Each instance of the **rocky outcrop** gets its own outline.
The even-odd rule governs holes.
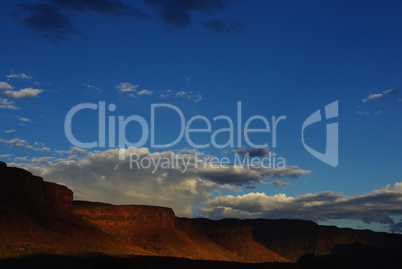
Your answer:
[[[291,262],[287,259],[262,246],[253,239],[253,234],[252,227],[244,223],[233,221],[229,219],[228,220],[214,221],[206,219],[196,219],[176,218],[176,228],[179,229],[188,234],[193,234],[203,235],[207,237],[215,243],[249,262]]]
[[[139,227],[160,228],[174,228],[175,215],[172,209],[163,207],[139,205],[119,205],[119,206],[101,203],[93,202],[75,201],[73,204],[73,213],[91,222],[108,234],[123,235],[134,234]]]
[[[71,209],[73,197],[73,192],[66,187],[55,183],[46,182],[40,177],[34,176],[29,172],[21,168],[9,167],[1,161],[0,166],[0,191],[1,199],[4,200],[14,201],[16,203],[24,204],[33,207],[45,207],[57,209]]]
[[[326,256],[331,255],[333,251],[337,246],[352,245],[357,242],[369,247],[379,247],[385,251],[389,250],[402,249],[402,235],[375,232],[368,230],[357,230],[346,228],[338,228],[334,226],[321,226],[311,221],[299,220],[290,220],[286,219],[280,220],[257,219],[253,220],[231,220],[231,223],[247,225],[252,228],[253,238],[256,242],[280,255],[293,261],[296,261],[306,254],[313,254],[317,256]]]
[[[295,220],[273,220],[261,219],[249,220],[227,219],[216,221],[205,219],[176,218],[172,209],[163,207],[140,205],[113,205],[95,202],[73,201],[73,192],[65,186],[45,181],[20,168],[9,167],[0,161],[0,257],[47,253],[56,253],[60,254],[97,252],[112,255],[151,255],[245,262],[295,262],[306,254],[339,259],[348,255],[353,250],[352,258],[356,254],[357,260],[367,260],[368,265],[374,262],[366,257],[377,259],[372,253],[378,253],[387,260],[390,265],[399,264],[399,252],[402,247],[402,235],[379,233],[366,230],[341,229],[331,226],[321,226],[311,221]]]

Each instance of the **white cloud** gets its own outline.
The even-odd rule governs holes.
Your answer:
[[[16,106],[15,107],[15,102],[11,101],[10,101],[6,98],[0,98],[0,109],[6,109],[19,110],[20,108]]]
[[[11,90],[13,90],[13,87],[11,85],[6,82],[0,82],[0,91]]]
[[[175,96],[176,97],[186,97],[187,96],[187,92],[183,91],[180,91],[176,93]]]
[[[370,93],[368,97],[362,100],[362,102],[365,102],[378,100],[384,98],[386,96],[394,96],[398,95],[398,90],[394,89],[390,89],[388,90],[381,92],[383,93],[378,93],[374,94]]]
[[[7,134],[15,132],[17,130],[5,130],[4,133],[8,133]]]
[[[193,100],[194,102],[198,102],[202,100],[202,96],[199,92],[191,91],[187,91],[181,90],[183,91],[179,91],[175,94],[173,95],[177,98],[186,98],[189,100]],[[160,96],[160,98],[165,98],[170,95],[172,94],[171,90],[170,92],[162,93]]]
[[[89,88],[89,92],[96,93],[101,93],[104,91],[102,90],[98,87],[95,85],[87,83],[83,83],[82,85],[86,87],[88,90]]]
[[[24,122],[29,122],[32,121],[28,118],[22,117],[18,117],[19,121]]]
[[[119,83],[116,87],[116,88],[119,92],[120,93],[136,92],[136,91],[139,86],[137,85],[136,85],[129,83]]]
[[[150,91],[145,89],[141,91],[136,94],[141,96],[142,95],[152,95],[153,93],[153,91]]]
[[[202,95],[198,92],[196,92],[190,91],[188,95],[188,99],[190,100],[194,100],[194,102],[198,102],[202,100]]]
[[[207,201],[199,210],[207,217],[212,218],[242,217],[265,218],[270,218],[277,219],[284,218],[305,219],[315,221],[337,219],[350,219],[361,220],[367,223],[376,222],[380,223],[393,224],[392,215],[402,214],[402,182],[398,182],[391,186],[389,185],[382,189],[373,191],[369,194],[348,198],[339,193],[328,192],[324,192],[317,194],[310,194],[300,195],[296,197],[287,196],[282,193],[270,196],[260,192],[234,196],[230,195],[216,197]]]
[[[274,169],[269,172],[265,170],[254,170],[233,166],[228,168],[214,167],[203,162],[196,162],[194,154],[169,151],[151,153],[148,148],[129,148],[125,150],[126,161],[119,161],[119,149],[111,149],[104,151],[89,151],[73,148],[69,151],[58,151],[62,158],[45,160],[41,163],[19,164],[33,173],[43,177],[47,180],[62,183],[72,188],[76,199],[96,201],[118,204],[145,204],[172,207],[179,216],[192,216],[193,206],[211,198],[212,193],[223,191],[238,191],[241,186],[253,182],[261,182],[264,175],[289,176],[297,176],[309,172],[299,169],[290,169],[280,172]],[[169,167],[156,167],[152,165],[148,168],[144,168],[150,161],[168,160],[172,161]],[[140,160],[146,160],[143,166],[137,166],[135,162],[130,170],[130,154],[135,154]],[[187,170],[183,171],[184,166],[182,162],[176,163],[172,160],[172,154],[178,158],[182,158],[188,165]]]
[[[2,154],[1,156],[0,154],[0,158],[4,158],[8,159],[9,158],[13,155],[10,154]]]
[[[49,152],[51,149],[47,147],[35,147],[29,144],[26,140],[19,138],[14,138],[9,140],[5,139],[0,139],[0,142],[2,142],[6,145],[7,145],[11,148],[21,148],[25,150],[31,150],[38,151]]]
[[[14,78],[21,79],[32,79],[32,76],[30,76],[24,73],[14,73],[6,76],[8,77],[6,78],[10,78],[9,79],[11,78],[16,79]]]
[[[164,91],[166,92],[161,93],[159,97],[161,98],[165,98],[173,94],[173,91],[169,90]]]
[[[3,92],[3,95],[15,99],[27,98],[31,98],[38,97],[39,94],[43,91],[42,89],[26,88],[18,91],[14,91],[8,90]]]
[[[16,157],[15,156],[14,161],[21,162],[27,162],[28,161],[28,157],[26,156],[24,157]]]

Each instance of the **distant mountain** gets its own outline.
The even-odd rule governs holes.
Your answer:
[[[249,220],[227,219],[216,221],[205,219],[197,219],[177,218],[171,208],[140,205],[114,205],[81,201],[73,201],[73,192],[65,186],[47,182],[20,168],[7,167],[5,163],[0,162],[0,259],[28,257],[32,255],[60,255],[74,257],[93,254],[117,257],[126,257],[134,255],[177,257],[198,260],[230,261],[252,263],[294,263],[298,261],[318,262],[313,259],[322,259],[329,263],[336,263],[360,265],[382,265],[385,261],[388,266],[400,264],[398,253],[402,247],[402,235],[374,232],[366,230],[341,229],[330,226],[320,226],[310,221],[296,220],[271,220],[263,219]]]

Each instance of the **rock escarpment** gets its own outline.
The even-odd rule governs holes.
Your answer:
[[[73,213],[91,222],[108,234],[121,235],[135,233],[135,229],[139,227],[158,228],[174,228],[175,215],[172,209],[162,207],[139,205],[119,205],[119,206],[95,202],[75,201],[73,208]]]
[[[66,187],[55,183],[46,182],[40,177],[34,176],[29,172],[21,168],[9,167],[4,163],[0,161],[0,172],[1,176],[0,185],[0,195],[2,200],[13,200],[16,202],[31,206],[44,207],[60,209],[71,209],[73,198],[73,192]]]
[[[321,226],[311,221],[295,220],[275,220],[261,219],[249,220],[227,219],[216,221],[205,219],[176,218],[172,209],[163,207],[139,205],[113,205],[95,202],[73,201],[73,192],[65,186],[45,181],[20,168],[9,167],[0,161],[0,258],[44,253],[74,255],[85,253],[102,253],[110,255],[150,255],[244,262],[294,262],[304,255],[309,254],[331,258],[335,257],[356,256],[358,261],[364,260],[369,264],[375,264],[370,258],[378,261],[387,260],[389,265],[399,264],[399,252],[402,247],[402,235],[379,233],[365,230],[342,229],[329,226]]]
[[[57,253],[61,254],[97,252],[112,255],[153,255],[192,258],[197,259],[220,260],[246,262],[262,262],[271,261],[282,262],[287,260],[257,244],[252,238],[251,228],[245,226],[209,227],[195,223],[188,219],[180,221],[175,215],[172,209],[163,207],[140,205],[113,205],[95,202],[73,201],[73,194],[71,190],[64,186],[55,183],[45,182],[42,178],[34,176],[29,172],[19,168],[9,167],[4,163],[0,163],[0,194],[2,203],[0,205],[0,256],[14,256],[27,255],[35,253]],[[259,255],[251,254],[255,250],[261,251]]]

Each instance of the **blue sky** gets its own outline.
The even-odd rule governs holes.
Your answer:
[[[45,0],[41,1],[1,1],[0,27],[3,37],[0,42],[0,110],[1,128],[0,158],[10,165],[23,167],[48,180],[68,185],[75,191],[75,198],[117,203],[140,203],[170,206],[180,216],[296,218],[310,219],[324,224],[397,232],[401,231],[402,198],[401,81],[402,3],[398,1],[209,1],[152,0],[134,1],[74,1]],[[272,133],[250,134],[251,139],[259,144],[268,143],[269,150],[261,150],[257,157],[268,157],[270,151],[286,160],[286,167],[281,170],[234,168],[218,170],[192,168],[186,173],[170,170],[151,173],[147,170],[129,169],[129,160],[119,161],[117,147],[78,149],[66,138],[64,122],[67,114],[74,106],[84,103],[98,104],[102,101],[117,108],[105,116],[142,116],[150,126],[152,104],[169,104],[179,108],[187,120],[200,114],[211,122],[212,132],[227,127],[224,121],[213,121],[214,116],[226,115],[236,123],[237,105],[241,102],[243,123],[252,116],[261,115],[271,122],[271,117],[287,116],[285,120],[278,123],[276,148],[272,144]],[[337,100],[339,117],[311,125],[305,132],[306,144],[321,152],[325,151],[326,123],[337,122],[339,126],[339,163],[335,168],[313,157],[303,146],[301,136],[302,124],[312,113]],[[184,138],[172,147],[154,149],[148,139],[141,149],[131,148],[126,150],[144,157],[155,158],[173,153],[186,159],[194,157],[194,151],[221,158],[227,156],[233,164],[237,147],[194,149]],[[73,134],[81,140],[89,142],[97,139],[98,116],[96,111],[86,109],[76,114],[72,124]],[[181,125],[175,112],[166,108],[156,115],[156,136],[160,143],[175,140]],[[141,135],[141,127],[136,123],[127,124],[126,135],[130,141],[137,141]],[[211,133],[194,134],[193,140],[202,145],[211,141]],[[242,152],[254,152],[242,139]],[[193,128],[204,128],[205,124],[200,121],[194,123]],[[263,128],[262,121],[255,121],[252,128]],[[224,134],[218,138],[223,143],[229,138]]]

